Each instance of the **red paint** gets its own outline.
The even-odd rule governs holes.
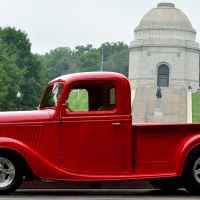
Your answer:
[[[45,107],[46,103],[41,103],[42,107],[38,111],[16,112],[4,112],[0,113],[0,148],[5,148],[14,150],[23,156],[36,176],[41,179],[75,181],[131,180],[181,176],[186,158],[191,151],[200,144],[200,124],[144,124],[132,125],[131,105],[130,94],[130,86],[128,80],[122,75],[116,73],[100,72],[82,73],[63,76],[55,79],[48,84],[46,89],[50,87],[54,88],[52,94],[56,93],[56,87],[52,87],[53,84],[61,84],[63,88],[55,107],[48,102],[48,107]],[[70,89],[82,86],[89,92],[89,111],[70,112],[66,111],[66,106],[63,106],[69,96]],[[110,86],[115,87],[115,98],[116,104],[115,109],[109,110],[100,110],[96,109],[103,103],[100,101],[109,102],[106,98],[103,99],[102,94],[108,89],[97,90],[93,89],[98,85],[99,89],[101,85]]]

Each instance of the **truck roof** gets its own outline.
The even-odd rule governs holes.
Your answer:
[[[123,109],[122,114],[131,114],[131,101],[130,92],[131,94],[130,84],[128,80],[124,75],[114,72],[84,72],[82,73],[77,73],[65,75],[58,77],[49,82],[50,83],[46,86],[48,87],[52,84],[56,82],[64,82],[66,86],[67,85],[77,81],[95,81],[93,80],[100,81],[115,81],[120,85],[121,91],[121,100]]]
[[[59,81],[71,83],[69,82],[76,80],[93,80],[100,79],[118,80],[121,84],[121,80],[123,83],[123,81],[127,82],[128,81],[126,77],[124,75],[114,72],[84,72],[80,73],[77,73],[69,74],[61,76],[58,77],[49,82],[49,84]]]

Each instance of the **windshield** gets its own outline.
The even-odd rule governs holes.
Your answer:
[[[58,83],[54,83],[54,84],[48,87],[45,92],[42,102],[40,106],[40,108],[51,107],[56,107],[57,105],[62,92],[63,86],[63,84]]]

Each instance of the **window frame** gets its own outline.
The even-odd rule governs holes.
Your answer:
[[[72,112],[66,111],[66,114],[64,115],[70,116],[77,115],[82,116],[99,115],[105,115],[103,114],[109,115],[113,115],[120,114],[121,112],[121,99],[120,97],[121,93],[121,89],[120,85],[117,81],[113,80],[112,81],[108,80],[91,80],[87,81],[76,81],[69,84],[67,88],[66,93],[64,100],[64,102],[66,102],[69,96],[70,92],[71,89],[77,85],[90,85],[94,84],[105,85],[109,84],[114,86],[115,88],[115,109],[111,110],[96,110],[80,111],[76,111]],[[90,103],[90,95],[88,91],[88,107]],[[86,89],[86,90],[88,89],[84,88],[82,89]],[[107,100],[108,102],[108,99]]]
[[[53,108],[54,109],[58,107],[60,100],[61,102],[61,97],[63,93],[64,89],[65,86],[63,82],[55,82],[47,86],[44,92],[42,99],[40,103],[40,109],[46,109]],[[55,84],[62,85],[62,91],[61,91],[59,99],[57,101],[57,105],[53,106],[46,106],[42,107],[42,105],[45,99],[45,95],[48,89],[53,86],[53,88]]]

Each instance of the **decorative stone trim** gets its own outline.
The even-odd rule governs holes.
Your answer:
[[[161,3],[157,4],[157,7],[175,7],[175,4],[171,3]]]
[[[178,46],[157,45],[151,44],[153,45],[145,46],[139,46],[141,47],[135,46],[135,47],[133,46],[129,47],[130,51],[130,52],[135,51],[147,51],[147,54],[148,56],[152,54],[150,53],[177,53],[177,56],[181,56],[181,52],[185,51],[188,52],[200,54],[200,49],[194,48],[195,49],[191,48],[186,47],[188,46],[182,47],[181,47],[177,45]]]
[[[155,28],[151,28],[153,29],[146,27],[148,28],[136,28],[134,31],[135,40],[136,39],[142,39],[151,37],[154,38],[162,38],[185,39],[193,41],[197,40],[196,39],[196,31],[177,29],[178,30],[167,28],[159,28],[161,27]]]
[[[179,79],[173,78],[170,80],[175,81],[179,81],[184,82],[188,84],[195,83],[199,83],[199,81],[197,81],[189,79]]]
[[[142,47],[130,47],[130,52],[135,51],[142,51]]]
[[[140,83],[138,84],[145,83],[154,83],[154,78],[145,78],[147,79],[140,78],[136,78],[134,79],[130,79],[128,80],[132,82],[130,83]]]
[[[200,54],[200,50],[192,49],[188,48],[187,47],[185,51],[188,52]]]

